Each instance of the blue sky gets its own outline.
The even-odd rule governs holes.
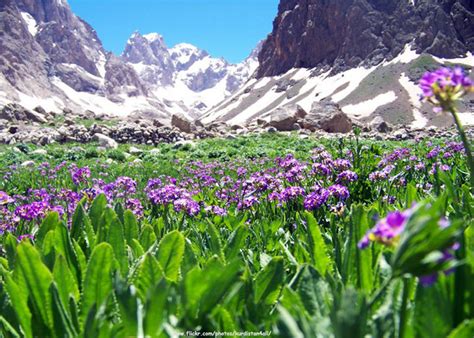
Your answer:
[[[271,32],[273,20],[277,12],[278,0],[68,0],[72,10],[95,28],[106,49],[118,54],[122,52],[128,38],[136,29],[143,34],[154,32],[160,33],[169,47],[181,42],[190,43],[208,51],[212,56],[223,57],[232,62],[238,62],[247,57],[258,41],[263,39]]]

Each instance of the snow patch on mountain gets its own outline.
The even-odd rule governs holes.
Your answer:
[[[151,93],[172,109],[196,117],[211,108],[236,91],[248,80],[258,66],[257,58],[255,52],[240,64],[231,64],[222,58],[214,58],[206,52],[189,43],[180,43],[169,49],[165,43],[162,36],[156,33],[142,35],[136,31],[129,39],[122,55],[122,59],[132,66],[139,76],[147,85]]]
[[[397,98],[397,97],[394,91],[390,91],[383,94],[381,94],[371,99],[354,104],[347,105],[341,108],[346,114],[352,117],[360,118],[364,117],[368,117],[376,111],[380,107],[387,104],[394,102]]]
[[[241,89],[205,113],[201,119],[202,123],[211,123],[215,121],[224,121],[230,124],[246,124],[268,115],[277,109],[288,105],[297,104],[306,111],[310,110],[314,102],[321,101],[330,101],[340,104],[342,110],[352,118],[367,121],[380,114],[397,119],[393,115],[395,107],[402,110],[397,112],[405,122],[413,127],[420,128],[430,124],[430,118],[434,118],[433,112],[419,101],[418,95],[420,91],[413,78],[419,78],[420,74],[416,73],[407,74],[415,68],[417,72],[424,70],[416,68],[418,59],[429,55],[419,55],[408,44],[397,57],[390,61],[385,61],[376,66],[354,68],[332,75],[332,69],[322,68],[307,69],[301,68],[294,68],[281,75],[253,79],[245,84]],[[450,59],[432,59],[437,61],[450,64],[457,63],[469,65],[472,61],[472,54],[464,58]],[[474,124],[474,112],[462,112],[460,116],[466,124]]]
[[[413,107],[414,120],[411,125],[412,127],[417,128],[422,128],[426,126],[429,120],[420,112],[421,104],[420,97],[422,93],[421,89],[415,83],[411,81],[405,73],[402,73],[400,77],[399,81],[403,88],[406,90],[410,97],[410,101]]]
[[[25,12],[21,12],[21,16],[26,23],[27,25],[28,30],[33,37],[38,33],[38,26],[36,21],[29,13]]]

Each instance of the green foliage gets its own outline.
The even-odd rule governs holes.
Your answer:
[[[369,178],[385,151],[408,144],[365,141],[301,140],[296,136],[260,135],[232,140],[204,140],[189,148],[174,149],[169,145],[159,145],[159,153],[152,155],[145,146],[139,167],[128,163],[122,145],[117,151],[98,153],[92,145],[84,145],[85,150],[75,155],[78,166],[89,165],[94,174],[102,173],[105,180],[127,175],[136,178],[142,191],[148,179],[162,175],[179,176],[188,160],[217,158],[221,162],[243,158],[248,162],[266,156],[274,158],[291,152],[304,159],[310,159],[312,148],[323,144],[336,153],[351,151],[354,157],[354,170],[360,178],[351,185],[351,198],[342,210],[318,210],[304,212],[289,205],[278,209],[264,202],[257,208],[238,213],[232,210],[225,216],[186,217],[171,210],[155,210],[147,205],[143,216],[138,217],[125,208],[124,198],[111,206],[105,195],[99,195],[93,200],[86,195],[75,210],[70,223],[56,213],[51,213],[31,228],[35,240],[17,240],[19,233],[3,235],[0,241],[0,337],[130,337],[134,336],[167,337],[191,331],[266,331],[277,337],[442,337],[462,338],[473,337],[474,295],[474,234],[472,218],[474,203],[466,183],[465,166],[461,158],[456,159],[459,168],[439,175],[439,194],[425,192],[419,186],[429,182],[425,172],[411,178],[406,186],[397,186],[392,182],[381,183],[376,190]],[[417,201],[415,212],[397,246],[388,248],[377,243],[362,251],[356,246],[362,236],[390,211],[409,208]],[[1,182],[1,189],[19,193],[55,183],[26,168],[11,173],[11,178]],[[420,285],[416,277],[456,267],[456,272],[440,276],[439,281],[429,289]],[[453,266],[440,260],[440,253],[458,242],[464,246]],[[24,152],[6,150],[0,157],[0,163],[5,166],[28,159]],[[57,145],[48,149],[52,167],[73,155]],[[449,215],[451,226],[443,229],[438,224],[441,215]],[[72,187],[69,174],[57,174],[62,185]],[[393,206],[380,198],[391,194],[397,198]],[[416,155],[424,154],[422,144],[413,148]],[[119,162],[103,167],[107,157]],[[216,191],[207,191],[211,201]]]

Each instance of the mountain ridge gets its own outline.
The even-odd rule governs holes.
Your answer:
[[[124,55],[118,56],[106,51],[95,30],[83,20],[74,14],[66,1],[44,0],[40,2],[33,0],[4,0],[0,5],[0,81],[0,103],[18,102],[30,110],[40,105],[48,110],[60,111],[65,108],[81,111],[91,110],[97,113],[107,113],[115,115],[141,115],[153,116],[167,123],[174,113],[183,113],[189,117],[215,104],[234,90],[235,86],[209,96],[204,102],[200,102],[199,88],[202,83],[208,83],[215,72],[205,72],[187,80],[196,83],[189,93],[194,95],[194,102],[173,101],[164,93],[156,91],[156,87],[171,86],[175,83],[173,72],[160,74],[157,70],[161,68],[167,70],[170,65],[164,57],[168,52],[167,48],[160,54],[159,47],[164,44],[163,38],[157,33],[148,34],[149,41],[145,39],[149,48],[152,45],[159,48],[146,56],[150,57],[155,53],[160,56],[148,65],[155,66],[154,71],[143,74],[136,66],[136,61],[146,61],[142,54],[135,55],[139,59]],[[243,63],[248,66],[249,70],[240,74],[236,79],[236,87],[243,82],[257,66]],[[239,67],[222,62],[228,68]]]

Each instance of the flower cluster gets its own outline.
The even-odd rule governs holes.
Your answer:
[[[359,241],[358,246],[360,249],[364,249],[368,247],[371,242],[378,242],[384,245],[388,246],[392,246],[396,245],[401,234],[404,230],[408,220],[412,213],[412,208],[402,212],[398,211],[392,212],[387,215],[387,217],[381,220]]]
[[[459,67],[451,68],[444,67],[434,71],[425,73],[420,81],[420,87],[422,91],[422,98],[433,104],[436,111],[449,111],[451,108],[453,103],[463,96],[470,92],[474,92],[474,86],[472,81],[465,72],[463,68]]]

